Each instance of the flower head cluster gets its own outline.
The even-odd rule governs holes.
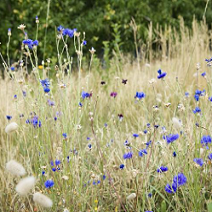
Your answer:
[[[32,120],[27,119],[26,122],[27,124],[31,124],[30,123],[35,127],[41,127],[41,122],[42,121],[38,120],[38,116],[35,115],[35,116],[30,119]]]
[[[88,98],[90,98],[92,95],[92,93],[90,93],[82,91],[81,95],[83,99]]]
[[[54,186],[54,181],[52,180],[47,180],[44,184],[46,188],[50,188]]]
[[[123,156],[123,159],[131,159],[133,155],[133,153],[131,152],[127,152],[129,153],[125,153]]]
[[[200,111],[202,110],[198,107],[196,107],[193,111],[194,114],[202,112]]]
[[[176,176],[174,176],[172,186],[169,185],[171,184],[167,184],[165,187],[165,191],[168,193],[172,193],[170,194],[176,193],[178,187],[182,186],[182,185],[186,184],[187,180],[187,179],[183,173],[180,173]]]
[[[208,144],[211,143],[211,139],[210,135],[206,136],[204,135],[201,140],[201,144],[202,144],[204,148],[205,145],[207,149],[208,148]]]
[[[139,137],[139,134],[134,133],[133,136],[135,138]]]
[[[158,77],[156,78],[160,79],[165,77],[166,76],[166,72],[162,72],[160,68],[157,72],[158,72]]]
[[[71,38],[75,35],[74,34],[77,30],[78,29],[74,29],[64,28],[64,27],[60,25],[61,26],[57,27],[58,32],[65,36],[67,36]]]
[[[143,150],[139,150],[138,154],[141,158],[142,157],[146,154],[147,154],[147,150],[145,149],[141,149]]]
[[[195,93],[194,97],[196,101],[199,101],[200,96],[204,96],[206,94],[205,91],[206,93],[205,89],[203,90],[202,91],[197,89],[195,92]]]
[[[49,99],[47,101],[49,106],[55,106],[55,102]]]
[[[12,116],[8,115],[6,115],[7,120],[11,120],[12,118]]]
[[[34,40],[34,41],[30,39],[26,39],[25,41],[24,39],[22,43],[27,46],[30,48],[28,49],[32,49],[34,46],[38,46],[39,43],[38,40]]]
[[[208,155],[208,159],[211,160],[212,160],[212,153],[211,153]]]
[[[194,158],[194,160],[193,161],[200,166],[203,166],[204,162],[203,159],[199,158]]]
[[[168,167],[162,166],[156,170],[158,171],[156,172],[160,173],[168,171]]]
[[[48,79],[47,78],[43,80],[40,80],[40,82],[42,86],[45,93],[51,92],[50,91],[50,83]]]
[[[168,144],[171,143],[179,138],[179,134],[171,134],[167,136],[166,135],[166,140]]]
[[[206,75],[206,72],[204,72],[200,75],[203,77],[207,76]]]
[[[212,57],[208,59],[205,59],[206,63],[207,61],[207,66],[211,66],[212,61]]]
[[[134,98],[138,99],[139,100],[140,100],[146,96],[144,92],[136,92],[136,94]]]
[[[60,160],[55,160],[55,164],[53,160],[52,162],[51,160],[50,165],[53,166],[52,171],[54,172],[58,170],[60,170],[59,164],[60,166],[61,162]]]

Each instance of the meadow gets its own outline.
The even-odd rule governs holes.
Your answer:
[[[82,211],[152,211],[156,212],[175,211],[197,212],[212,211],[211,193],[212,189],[211,179],[212,175],[211,113],[212,99],[211,45],[212,33],[204,22],[193,21],[192,30],[188,29],[181,20],[180,31],[170,27],[163,29],[149,27],[148,36],[150,40],[137,53],[137,57],[132,61],[131,56],[125,55],[117,48],[113,57],[108,59],[111,67],[104,67],[96,56],[95,48],[89,47],[89,40],[85,39],[84,34],[61,26],[57,28],[55,50],[58,56],[55,64],[51,59],[40,60],[37,51],[40,43],[36,40],[30,40],[31,37],[25,33],[27,26],[19,26],[22,36],[20,56],[17,61],[12,63],[9,56],[9,42],[12,37],[9,29],[8,34],[8,44],[7,56],[0,54],[4,68],[4,77],[0,82],[0,211],[60,211],[65,212]],[[90,61],[85,63],[83,53],[90,51]],[[73,58],[69,55],[70,47],[76,52]],[[151,36],[153,31],[157,31],[158,37]],[[160,44],[157,48],[152,49],[156,41]],[[72,39],[72,46],[68,41]]]

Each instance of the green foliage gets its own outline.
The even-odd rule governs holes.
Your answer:
[[[49,56],[56,57],[55,36],[55,30],[57,26],[62,25],[69,28],[76,28],[82,32],[86,32],[86,39],[88,42],[87,48],[91,48],[92,46],[96,49],[99,56],[103,55],[106,47],[104,41],[108,41],[108,47],[111,50],[118,47],[122,52],[134,52],[135,48],[133,34],[130,22],[133,16],[138,26],[138,45],[141,46],[141,41],[145,43],[148,39],[147,29],[151,22],[154,28],[158,24],[163,26],[170,25],[178,28],[179,22],[179,16],[183,17],[186,25],[191,27],[191,23],[194,16],[201,21],[207,0],[179,0],[142,0],[118,0],[114,1],[106,0],[97,1],[93,0],[76,0],[68,1],[50,0],[50,13],[48,19],[47,42],[45,59]],[[37,15],[40,21],[38,38],[39,42],[39,56],[42,60],[44,53],[44,37],[46,25],[47,1],[33,0],[6,0],[0,3],[0,19],[1,17],[0,35],[2,44],[1,49],[3,55],[6,55],[7,32],[8,27],[12,29],[12,36],[10,48],[12,58],[16,57],[19,52],[21,43],[23,36],[17,28],[21,23],[27,25],[26,29],[30,38],[34,39],[36,30],[35,17]],[[206,16],[206,20],[209,25],[212,21],[212,2],[209,1]]]

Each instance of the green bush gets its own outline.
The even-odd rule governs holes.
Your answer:
[[[148,35],[147,30],[151,21],[154,27],[158,24],[162,26],[169,25],[176,27],[179,25],[179,16],[183,17],[186,25],[191,27],[191,22],[195,15],[196,20],[201,20],[205,7],[207,1],[201,0],[150,0],[118,0],[114,1],[104,0],[99,1],[91,0],[75,0],[69,1],[49,0],[50,6],[50,11],[48,19],[48,27],[46,39],[46,52],[45,59],[49,56],[56,57],[55,44],[55,32],[57,26],[62,25],[68,28],[76,28],[82,32],[86,32],[86,39],[88,42],[87,48],[91,48],[92,46],[96,49],[99,56],[103,56],[104,47],[107,41],[107,48],[112,49],[117,41],[117,34],[114,30],[119,30],[120,39],[118,42],[122,45],[119,45],[120,50],[127,53],[135,51],[133,34],[130,22],[133,16],[138,26],[138,45],[146,41]],[[39,51],[40,58],[44,58],[44,50],[46,22],[46,18],[48,1],[30,0],[6,0],[0,3],[0,13],[1,23],[0,27],[1,37],[1,52],[6,56],[7,29],[11,28],[12,32],[11,45],[10,49],[12,58],[15,58],[19,52],[23,36],[20,30],[17,29],[18,25],[23,24],[27,25],[26,29],[30,38],[34,39],[36,30],[35,17],[38,16],[40,21],[39,28]],[[207,23],[210,25],[212,18],[212,2],[209,1],[206,14]]]

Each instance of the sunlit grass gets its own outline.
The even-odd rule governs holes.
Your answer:
[[[211,135],[211,103],[207,97],[212,96],[211,85],[211,68],[206,65],[205,58],[210,58],[210,43],[211,33],[203,23],[199,25],[194,20],[193,31],[189,33],[182,23],[181,28],[181,34],[174,33],[171,28],[160,32],[161,50],[154,52],[150,48],[143,52],[142,60],[131,64],[127,56],[117,55],[111,61],[111,66],[109,70],[99,68],[96,56],[91,54],[92,61],[88,67],[82,63],[83,53],[82,48],[83,35],[74,37],[77,57],[73,59],[78,65],[76,70],[71,70],[72,64],[64,38],[57,40],[58,61],[56,69],[52,63],[38,61],[36,54],[36,49],[22,49],[23,52],[31,52],[32,58],[26,57],[34,63],[25,67],[26,60],[23,56],[24,66],[12,64],[17,68],[12,73],[9,66],[5,64],[6,77],[0,83],[0,136],[1,152],[0,187],[1,211],[20,211],[24,208],[29,211],[64,211],[65,208],[72,211],[207,211],[206,203],[210,200],[212,186],[210,182],[212,174],[210,161],[207,157],[212,151],[209,143],[209,150],[202,146],[200,142],[203,135]],[[37,180],[36,185],[26,197],[19,196],[15,188],[21,177],[13,177],[5,169],[5,165],[10,159],[14,159],[22,164],[26,170],[28,176],[33,175]],[[183,173],[187,179],[187,183],[179,188],[175,194],[166,193],[165,187],[179,173]],[[53,202],[52,209],[45,209],[34,203],[32,195],[36,192],[41,192],[50,198]],[[17,122],[18,131],[6,135],[5,128],[9,122]],[[39,80],[50,78],[50,92],[46,94]],[[162,137],[171,134],[179,134],[179,139],[169,144]],[[200,90],[206,89],[206,93],[196,102],[194,96],[196,88]],[[146,142],[152,141],[143,157],[139,156],[138,152],[146,147]],[[193,162],[193,158],[201,158],[205,161],[202,167]],[[49,178],[55,182],[52,188],[46,188],[44,184]],[[182,126],[176,128],[173,124],[173,116],[182,122]],[[158,69],[168,74],[162,79],[157,79]],[[137,92],[144,92],[146,96],[140,100],[134,98]],[[157,169],[161,166],[168,166],[168,172],[158,173]],[[130,151],[134,153],[131,159],[123,159],[123,155]],[[38,116],[38,124],[34,126],[26,121],[32,122],[34,116]],[[87,92],[93,96],[83,99],[81,95],[82,91]],[[57,166],[49,164],[56,159],[62,162]],[[201,110],[201,114],[194,114],[193,110],[198,106]],[[111,97],[111,92],[117,92],[117,97]],[[12,115],[12,120],[6,120],[6,115]],[[31,74],[26,73],[27,69],[33,69]],[[206,78],[200,75],[206,70]],[[53,101],[52,106],[48,105],[48,100]],[[127,84],[122,83],[122,79],[127,79]],[[138,133],[139,137],[134,139],[133,135]],[[200,63],[200,68],[197,69],[196,63]],[[184,92],[190,92],[187,98]],[[124,168],[120,169],[120,164],[124,164]],[[124,119],[119,119],[121,113]],[[39,128],[39,119],[42,124]],[[176,157],[172,156],[176,151]],[[25,90],[26,96],[22,95]],[[129,144],[125,145],[126,139]],[[56,171],[51,170],[56,167]]]

